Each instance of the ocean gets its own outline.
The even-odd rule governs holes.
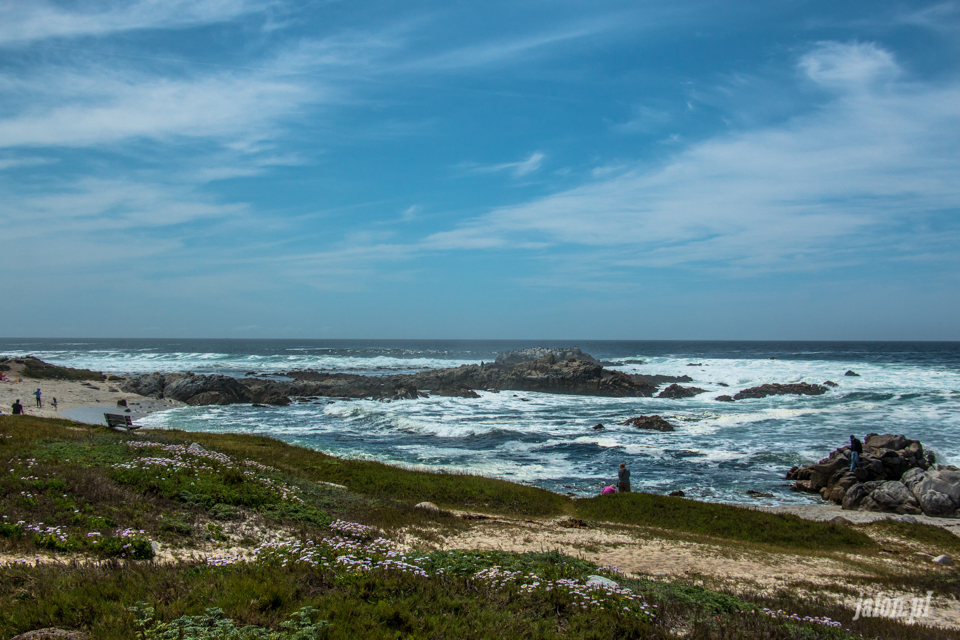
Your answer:
[[[944,464],[960,464],[960,343],[892,342],[610,341],[240,340],[0,339],[0,355],[32,355],[56,364],[126,374],[187,371],[242,376],[251,371],[281,376],[286,371],[305,368],[376,375],[493,361],[497,352],[534,346],[576,346],[599,359],[622,363],[612,368],[633,374],[689,375],[706,393],[686,399],[580,397],[523,392],[480,392],[480,399],[438,397],[394,402],[324,399],[263,408],[246,405],[176,408],[140,420],[147,427],[266,435],[342,457],[369,459],[416,468],[457,471],[496,477],[580,496],[597,494],[604,485],[615,483],[618,463],[627,462],[635,490],[664,493],[679,489],[696,499],[757,504],[817,503],[818,497],[791,492],[782,476],[793,465],[810,464],[847,442],[850,434],[899,433],[921,441]],[[822,382],[838,383],[822,396],[780,396],[726,403],[713,398],[765,383]],[[631,416],[658,414],[676,426],[675,432],[650,432],[618,424]],[[746,490],[773,493],[773,499],[753,500]],[[843,375],[852,369],[859,377]]]

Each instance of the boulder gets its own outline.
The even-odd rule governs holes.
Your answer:
[[[870,483],[860,483],[853,486],[847,490],[840,504],[844,510],[858,510],[862,502],[873,490],[877,486],[879,486],[880,482],[874,482]]]
[[[941,466],[925,470],[918,468],[912,469],[903,474],[902,481],[919,503],[925,514],[936,517],[949,517],[955,515],[960,505],[960,472],[955,467]]]
[[[716,401],[727,402],[732,402],[735,400],[729,395],[720,395],[715,398]]]
[[[734,400],[761,398],[773,395],[821,395],[827,391],[827,387],[815,384],[802,383],[784,384],[777,383],[767,384],[742,390],[733,396]]]
[[[668,495],[672,497],[685,497],[685,495],[684,491],[680,490],[671,491]]]
[[[838,384],[830,380],[826,380],[823,384],[828,387],[836,387],[839,385]]]
[[[844,375],[848,377],[861,377],[857,373],[851,370],[847,370]]]
[[[671,432],[675,430],[671,424],[658,415],[645,416],[640,416],[630,418],[620,423],[622,425],[627,425],[636,427],[642,429],[654,430],[664,432]]]
[[[886,481],[867,495],[860,504],[860,510],[912,514],[918,514],[922,513],[919,502],[907,488],[904,484],[898,481]]]
[[[885,449],[898,451],[906,448],[908,444],[916,441],[909,441],[902,435],[898,435],[886,434],[882,435],[874,434],[868,434],[865,439],[863,444],[867,447],[875,449]]]
[[[595,425],[593,427],[594,430],[601,430],[605,429],[604,425],[601,423],[599,423]]]
[[[696,396],[698,394],[706,391],[703,389],[692,387],[683,387],[675,383],[670,385],[660,392],[657,397],[662,398],[678,399],[692,397]]]
[[[414,508],[430,512],[439,512],[440,510],[438,506],[431,502],[424,501],[415,505]]]
[[[941,555],[936,557],[931,560],[935,563],[940,564],[946,566],[952,566],[952,562],[950,558],[946,555]]]

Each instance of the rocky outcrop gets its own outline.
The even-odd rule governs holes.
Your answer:
[[[597,364],[571,358],[560,362],[552,354],[541,359],[516,365],[498,386],[502,389],[576,395],[585,395],[615,397],[650,397],[656,391],[656,387],[645,382],[640,382],[621,372],[608,370]]]
[[[720,395],[715,398],[716,401],[727,402],[734,402],[734,398],[729,395]]]
[[[259,378],[236,379],[221,375],[165,374],[158,373],[131,378],[122,387],[125,391],[157,398],[173,398],[189,404],[226,404],[239,403],[286,404],[293,398],[317,397],[366,398],[389,400],[413,399],[422,396],[421,389],[440,396],[479,397],[475,390],[507,390],[562,394],[619,397],[651,397],[658,387],[644,379],[635,379],[621,372],[604,369],[601,365],[573,358],[557,359],[552,353],[543,358],[510,366],[484,365],[464,365],[454,368],[391,376],[370,376],[312,371],[294,371],[287,375],[293,380],[274,380]]]
[[[542,359],[551,356],[558,361],[566,360],[571,358],[588,362],[598,365],[602,364],[590,355],[583,352],[578,348],[574,347],[568,348],[555,348],[535,347],[526,349],[501,353],[496,356],[495,362],[496,366],[511,366],[530,361]]]
[[[800,382],[802,383],[784,384],[775,383],[763,385],[742,390],[733,396],[734,400],[761,398],[773,395],[820,395],[828,391],[827,387],[819,385]]]
[[[264,402],[259,399],[254,400],[249,390],[234,378],[222,375],[168,374],[155,374],[128,379],[121,387],[124,391],[156,398],[169,398],[193,405],[223,405],[248,402]]]
[[[660,398],[679,399],[693,397],[706,390],[694,387],[683,387],[677,384],[671,384],[656,396]]]
[[[654,430],[664,432],[671,432],[675,430],[671,424],[658,415],[652,415],[648,416],[639,416],[627,419],[619,424],[631,426],[643,429]]]
[[[819,493],[823,498],[842,505],[844,509],[888,512],[903,514],[924,514],[936,517],[947,517],[957,515],[960,508],[960,470],[951,466],[935,465],[932,454],[925,454],[921,442],[900,435],[884,434],[869,434],[864,441],[864,451],[856,469],[850,470],[850,447],[846,446],[836,450],[817,464],[802,468],[794,467],[788,472],[786,478],[794,481],[793,490]]]

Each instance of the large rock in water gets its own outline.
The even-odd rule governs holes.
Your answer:
[[[500,388],[504,389],[576,395],[588,395],[614,397],[649,397],[656,391],[656,387],[644,381],[638,381],[619,371],[605,370],[601,365],[571,358],[560,362],[551,354],[544,358],[516,365],[511,372],[501,383]]]
[[[567,348],[555,348],[535,347],[526,349],[501,353],[496,356],[495,364],[499,366],[509,366],[553,356],[554,360],[561,361],[572,358],[599,365],[599,361],[575,347]]]
[[[664,432],[671,432],[675,430],[671,424],[658,415],[642,416],[630,418],[620,423],[622,425],[628,425],[643,429],[654,430]]]
[[[693,397],[706,391],[696,387],[683,387],[675,383],[670,385],[660,392],[657,397],[661,398],[678,399]]]
[[[794,467],[787,474],[786,478],[794,481],[793,490],[820,493],[823,498],[841,504],[843,508],[906,514],[924,514],[936,517],[949,517],[957,515],[960,508],[960,470],[953,466],[934,465],[932,454],[924,455],[922,444],[901,435],[883,434],[869,434],[864,441],[864,451],[857,469],[850,471],[850,447],[846,446],[836,450],[817,464],[802,468]]]
[[[761,398],[773,395],[821,395],[829,389],[825,386],[800,382],[802,383],[784,384],[777,383],[767,384],[742,390],[732,397],[736,400],[755,398]]]

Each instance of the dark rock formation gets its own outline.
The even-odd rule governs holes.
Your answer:
[[[293,371],[286,375],[292,380],[275,380],[259,378],[246,378],[239,380],[220,375],[211,376],[188,374],[151,374],[128,379],[121,387],[126,391],[157,398],[171,398],[191,404],[222,404],[241,403],[288,404],[290,398],[329,397],[397,400],[428,397],[421,389],[437,395],[479,398],[474,389],[526,391],[561,394],[621,397],[651,397],[658,387],[644,378],[635,378],[588,361],[571,358],[559,360],[552,353],[543,358],[510,366],[482,365],[464,365],[455,368],[424,371],[420,373],[388,376],[370,376],[312,371]]]
[[[850,377],[860,377],[860,374],[857,373],[851,370],[847,370],[844,375]]]
[[[571,358],[588,362],[599,365],[599,361],[575,347],[569,348],[555,348],[536,347],[526,349],[501,353],[496,356],[495,365],[500,366],[510,366],[534,360],[539,360],[552,355],[557,362]]]
[[[907,439],[902,435],[886,435],[869,434],[864,441],[864,452],[856,469],[850,470],[850,447],[846,446],[836,450],[817,464],[802,468],[794,467],[788,472],[786,478],[795,481],[791,489],[819,493],[826,499],[841,505],[845,509],[855,509],[906,514],[923,514],[939,517],[954,516],[960,508],[960,470],[954,467],[941,465],[934,466],[927,458],[919,441]]]
[[[662,398],[678,399],[692,397],[696,396],[697,394],[705,392],[705,390],[694,387],[683,387],[677,384],[672,384],[659,393],[657,397]]]
[[[826,392],[827,388],[821,385],[811,384],[801,382],[792,384],[778,384],[780,383],[767,384],[742,390],[733,396],[734,400],[761,398],[772,395],[820,395]]]
[[[734,398],[729,395],[720,395],[715,398],[716,401],[727,402],[734,402]]]
[[[671,432],[675,430],[672,425],[658,415],[652,415],[650,416],[639,416],[628,419],[620,423],[622,425],[628,425],[643,429],[654,430],[664,432]]]
[[[601,430],[605,429],[604,425],[601,423],[597,423],[599,424],[594,425],[593,429],[596,430]]]
[[[838,384],[832,381],[829,380],[824,382],[824,386],[831,387],[836,387],[839,385]]]
[[[434,395],[465,398],[480,398],[481,396],[471,389],[464,387],[456,388],[446,387],[438,390],[434,391]]]
[[[772,493],[762,492],[755,490],[747,490],[746,493],[749,497],[756,499],[767,498],[771,498],[775,496]]]
[[[516,365],[498,386],[503,389],[565,394],[617,397],[650,397],[656,391],[656,387],[646,382],[638,382],[622,372],[605,370],[600,365],[581,360],[571,359],[559,362],[550,354],[545,358]]]
[[[670,492],[668,495],[672,497],[685,497],[685,493],[681,490],[677,490]]]

